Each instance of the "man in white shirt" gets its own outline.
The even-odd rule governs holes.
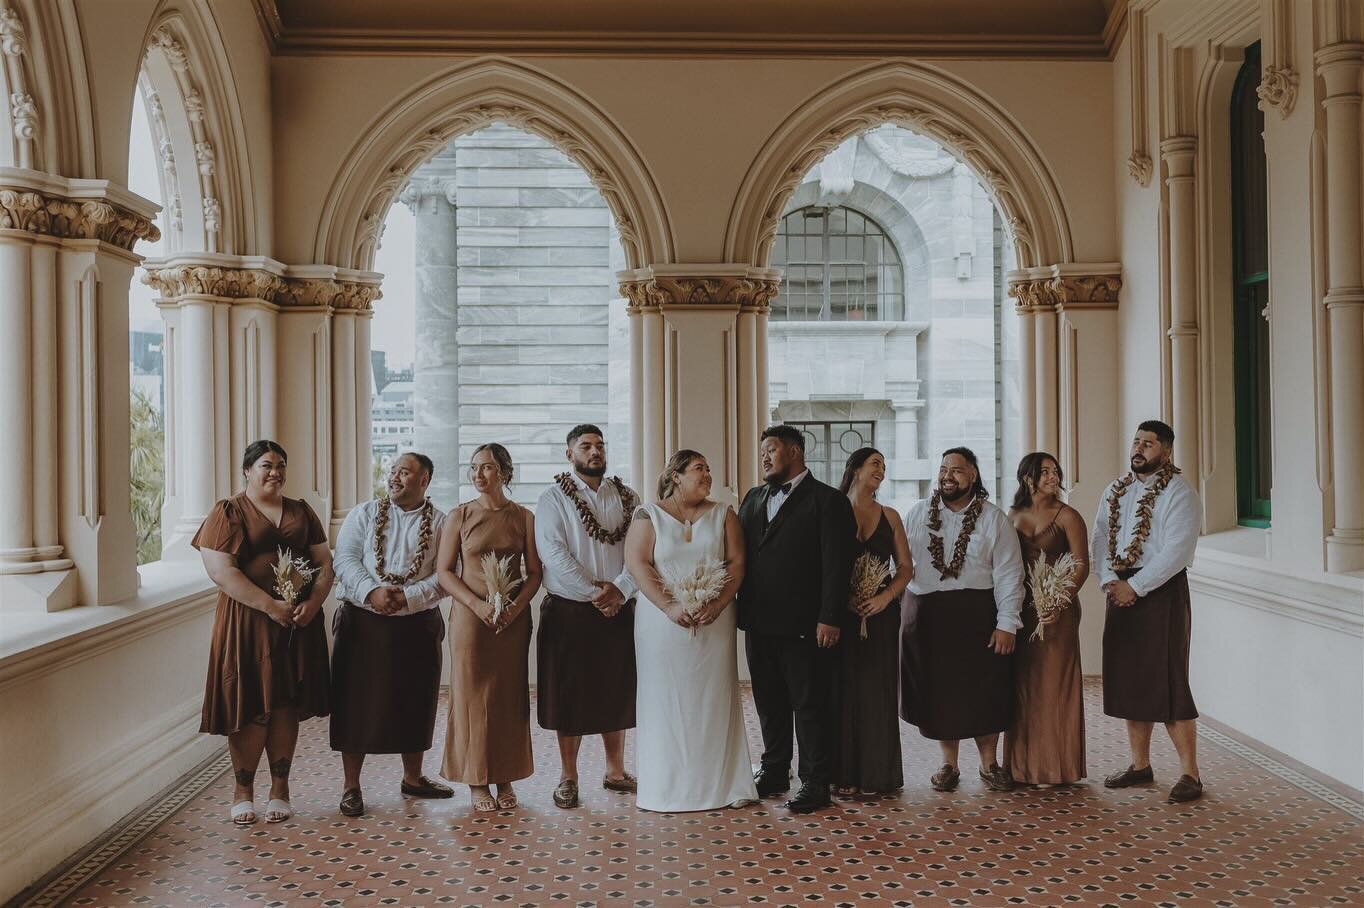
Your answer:
[[[1155,781],[1148,757],[1154,722],[1164,723],[1180,758],[1182,775],[1169,794],[1172,802],[1192,801],[1203,794],[1196,756],[1196,709],[1188,681],[1191,620],[1187,568],[1192,564],[1201,525],[1201,505],[1197,494],[1172,463],[1174,431],[1164,422],[1152,420],[1141,423],[1133,440],[1130,457],[1131,472],[1110,485],[1101,500],[1091,535],[1091,559],[1108,600],[1103,642],[1104,712],[1126,720],[1131,754],[1130,766],[1105,778],[1106,787],[1118,788]]]
[[[1014,783],[997,761],[998,737],[1010,724],[1013,702],[1012,659],[1024,593],[1024,570],[1018,536],[1003,510],[988,501],[974,453],[960,446],[944,452],[938,476],[938,487],[930,500],[917,502],[907,513],[905,523],[915,572],[908,588],[918,601],[915,619],[902,635],[902,718],[919,727],[922,736],[939,741],[944,763],[930,779],[936,791],[953,791],[959,783],[958,754],[961,739],[973,738],[980,757],[979,775],[991,790],[1008,791]]]
[[[555,477],[555,483],[542,494],[536,508],[535,541],[543,566],[546,595],[541,606],[537,645],[537,715],[542,728],[557,731],[562,773],[552,798],[559,808],[574,808],[580,804],[577,759],[583,735],[602,735],[606,760],[605,790],[634,793],[638,782],[624,768],[625,730],[635,726],[634,599],[637,587],[624,565],[624,541],[640,497],[616,477],[606,478],[606,447],[602,431],[593,424],[576,425],[566,437],[566,458],[573,468]]]
[[[331,748],[342,753],[344,779],[341,813],[356,817],[366,812],[359,782],[365,755],[401,753],[403,766],[402,793],[407,796],[449,798],[453,789],[423,775],[422,757],[432,744],[441,677],[442,646],[445,630],[438,603],[445,597],[434,571],[439,539],[445,516],[426,497],[434,466],[427,456],[410,451],[394,460],[388,481],[389,497],[361,503],[350,510],[339,533],[334,557],[339,605],[333,620]]]

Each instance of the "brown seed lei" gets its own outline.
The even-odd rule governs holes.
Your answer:
[[[589,537],[598,542],[610,546],[616,545],[623,541],[632,523],[634,512],[639,502],[638,496],[617,477],[610,477],[609,481],[615,486],[622,500],[624,515],[623,523],[614,531],[607,531],[599,522],[590,507],[581,495],[570,473],[565,472],[555,476],[555,482],[574,505],[583,526]]]
[[[944,564],[944,545],[942,536],[935,532],[930,532],[929,548],[933,566],[939,571],[941,579],[957,578],[964,568],[970,537],[983,510],[984,496],[978,493],[965,512],[962,525],[954,545],[953,557],[950,564]],[[932,531],[940,531],[942,527],[941,506],[941,494],[935,490],[931,498],[926,525]]]
[[[1182,472],[1171,463],[1166,462],[1158,471],[1156,480],[1138,501],[1136,512],[1136,522],[1131,540],[1122,555],[1117,553],[1118,538],[1121,526],[1121,502],[1126,490],[1137,478],[1131,471],[1112,485],[1108,498],[1108,556],[1110,565],[1114,571],[1129,571],[1140,558],[1147,538],[1151,530],[1156,499],[1163,492],[1175,475]]]
[[[422,506],[417,549],[413,554],[408,571],[403,575],[386,572],[386,549],[385,536],[392,506],[391,498],[384,497],[379,500],[374,526],[376,570],[381,580],[387,584],[406,585],[412,582],[420,571],[433,537],[433,522],[434,508],[429,498],[425,500]]]

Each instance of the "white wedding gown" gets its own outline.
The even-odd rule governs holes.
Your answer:
[[[714,623],[697,629],[695,637],[673,622],[641,593],[634,612],[637,671],[637,806],[649,811],[674,812],[714,809],[757,798],[743,718],[736,658],[736,606],[731,603]],[[726,507],[716,504],[693,525],[691,542],[685,539],[685,526],[657,505],[645,505],[655,532],[654,562],[659,568],[687,572],[705,557],[723,561]]]

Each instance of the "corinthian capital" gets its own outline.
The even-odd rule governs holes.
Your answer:
[[[769,269],[746,269],[733,273],[708,273],[683,274],[659,268],[629,273],[628,278],[620,283],[620,292],[629,301],[628,310],[635,311],[681,306],[717,306],[765,313],[780,284],[778,273]]]
[[[457,197],[456,178],[452,175],[440,176],[413,176],[399,193],[399,201],[408,206],[416,214],[424,199],[443,197],[449,205],[455,206]]]
[[[272,301],[285,281],[279,276],[263,269],[240,269],[201,265],[174,265],[165,267],[148,267],[142,281],[157,290],[164,300],[174,300],[189,295],[208,295],[229,299],[247,299]]]
[[[0,52],[10,56],[20,56],[26,52],[26,38],[24,26],[17,13],[12,7],[0,8]]]
[[[100,200],[74,200],[30,187],[0,186],[0,229],[15,229],[62,239],[96,239],[129,251],[140,238],[153,242],[160,238],[160,231],[149,219],[120,205]]]
[[[1111,308],[1117,305],[1121,287],[1120,266],[1116,263],[1085,264],[1067,263],[1010,273],[1008,281],[1008,294],[1017,301],[1016,310],[1021,313],[1042,311],[1090,308]]]

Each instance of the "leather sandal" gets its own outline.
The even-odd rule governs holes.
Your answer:
[[[498,811],[498,805],[490,793],[486,791],[482,794],[478,794],[471,791],[471,797],[473,809],[476,813],[492,813]]]
[[[941,768],[931,776],[930,782],[934,790],[942,792],[954,791],[958,787],[960,780],[959,770],[949,764],[944,764]]]
[[[340,813],[349,817],[358,817],[364,814],[365,808],[360,787],[348,789],[344,792],[339,804]]]
[[[570,809],[578,807],[580,803],[577,781],[573,779],[563,779],[553,791],[553,800],[556,806],[562,809]]]
[[[1104,786],[1108,788],[1123,788],[1135,785],[1152,783],[1154,779],[1153,769],[1149,766],[1139,770],[1130,765],[1124,770],[1111,774],[1104,779]]]
[[[603,788],[610,791],[629,793],[635,793],[638,789],[638,785],[637,778],[626,771],[620,779],[612,779],[604,776],[602,784]]]
[[[505,810],[515,809],[519,804],[517,796],[513,791],[498,791],[495,802],[500,809]]]
[[[230,817],[235,826],[248,826],[254,824],[258,818],[253,800],[242,800],[233,804],[230,810]]]

